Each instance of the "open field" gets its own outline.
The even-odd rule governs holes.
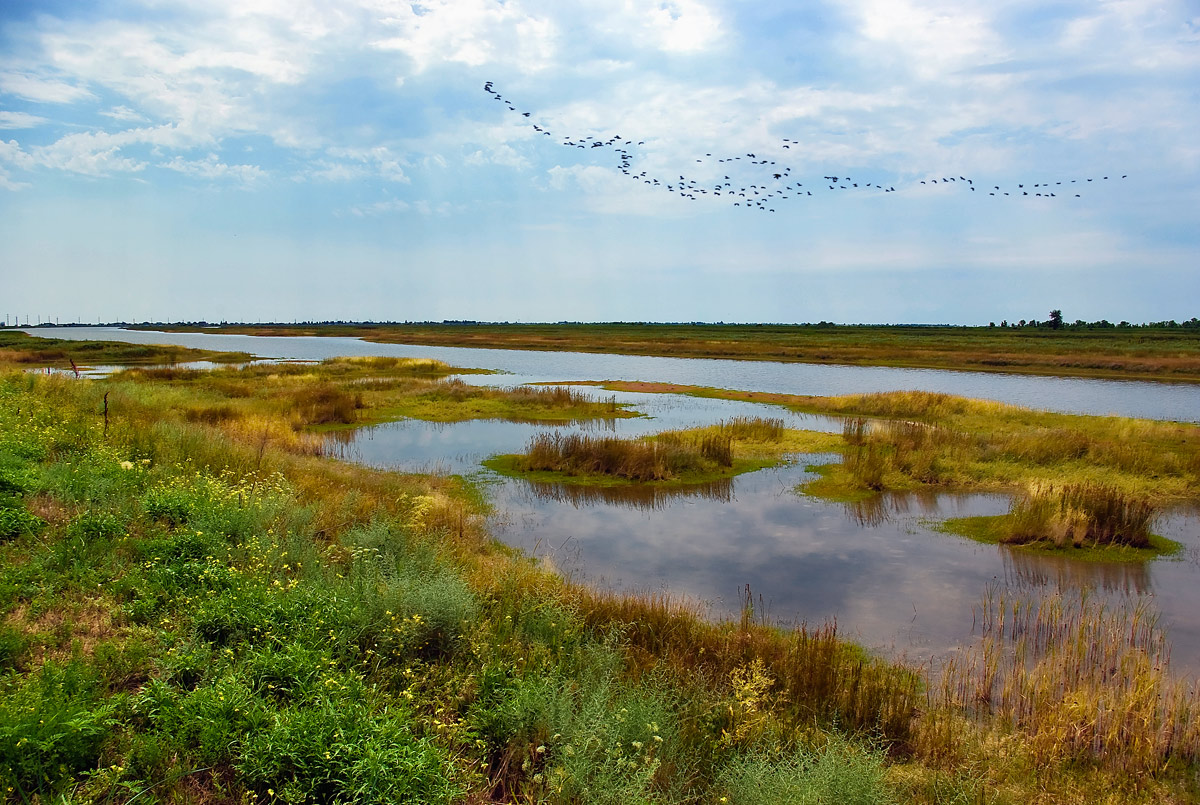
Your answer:
[[[1131,328],[1087,329],[860,326],[618,324],[449,324],[392,325],[234,326],[201,330],[259,335],[356,336],[369,341],[431,345],[607,353],[945,369],[1090,377],[1200,382],[1200,328],[1176,329]],[[167,327],[172,331],[202,331],[197,328]]]
[[[565,581],[489,540],[478,493],[459,478],[396,474],[348,465],[317,455],[288,420],[273,439],[244,424],[278,421],[284,411],[324,411],[300,365],[297,376],[214,372],[221,390],[188,373],[124,373],[94,381],[11,372],[0,375],[0,797],[9,802],[353,802],[774,803],[783,801],[963,803],[1185,803],[1199,797],[1200,692],[1170,675],[1162,634],[1144,610],[1110,611],[1090,601],[983,601],[987,637],[940,674],[875,658],[839,638],[833,625],[781,630],[760,623],[750,596],[739,621],[712,623],[690,604],[653,595],[612,596]],[[332,361],[320,381],[354,399],[362,367]],[[439,367],[408,365],[387,371],[436,374]],[[198,414],[227,405],[236,415]]]

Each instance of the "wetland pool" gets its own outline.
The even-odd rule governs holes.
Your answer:
[[[1143,563],[1102,564],[981,544],[937,531],[934,524],[948,518],[1007,512],[1008,500],[1000,495],[891,496],[855,506],[798,495],[794,488],[811,476],[805,465],[836,459],[832,456],[797,456],[791,463],[690,489],[633,491],[526,482],[483,471],[479,463],[493,454],[521,452],[534,434],[553,428],[630,436],[709,424],[735,416],[781,416],[787,427],[841,431],[841,420],[792,414],[776,406],[674,395],[615,393],[615,397],[646,416],[607,422],[560,425],[481,421],[448,424],[404,421],[337,434],[336,454],[347,460],[404,471],[468,474],[484,487],[494,508],[490,530],[498,539],[546,562],[570,578],[613,590],[662,593],[702,603],[714,618],[738,615],[748,584],[758,615],[780,624],[836,622],[840,634],[873,649],[920,662],[946,656],[972,637],[977,606],[987,595],[1038,596],[1087,587],[1114,604],[1127,600],[1149,603],[1169,632],[1175,669],[1200,670],[1200,512],[1182,509],[1162,515],[1154,531],[1182,543],[1180,554]],[[33,335],[158,343],[247,352],[271,359],[314,360],[341,355],[381,355],[435,358],[456,366],[490,369],[499,374],[466,376],[468,383],[502,385],[544,381],[639,380],[818,395],[909,389],[937,391],[1068,412],[1137,416],[1193,422],[1200,420],[1200,386],[941,371],[375,344],[347,338],[288,338],[128,331],[105,328],[41,328]],[[579,386],[594,397],[614,396],[613,392]]]

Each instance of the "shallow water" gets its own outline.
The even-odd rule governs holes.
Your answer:
[[[1176,667],[1200,668],[1200,632],[1194,620],[1200,608],[1200,516],[1179,512],[1164,519],[1157,530],[1185,543],[1184,557],[1141,564],[1103,564],[1021,553],[1001,546],[984,545],[933,530],[932,523],[950,517],[1001,514],[1009,507],[1005,495],[892,496],[867,507],[831,503],[797,494],[793,488],[810,476],[801,462],[736,477],[731,483],[624,497],[619,490],[582,488],[505,479],[493,481],[488,491],[499,512],[492,531],[507,543],[544,558],[565,575],[600,587],[631,591],[663,591],[705,602],[713,617],[736,617],[748,584],[760,613],[778,623],[836,621],[840,632],[869,647],[919,660],[942,656],[971,637],[975,606],[990,592],[1064,591],[1087,586],[1112,599],[1151,596],[1172,636]]]
[[[630,436],[708,424],[735,416],[781,416],[788,427],[841,431],[840,420],[791,414],[775,406],[672,395],[617,393],[616,397],[647,416],[610,422],[559,425],[480,421],[446,424],[405,421],[340,434],[339,454],[348,460],[401,470],[472,474],[485,485],[497,511],[491,527],[497,538],[544,559],[566,575],[602,587],[633,591],[660,591],[704,602],[714,618],[738,614],[748,585],[760,615],[779,623],[836,621],[840,632],[870,647],[920,660],[942,656],[971,638],[976,606],[986,595],[1091,588],[1114,601],[1127,598],[1151,601],[1172,637],[1174,667],[1200,671],[1200,513],[1176,512],[1162,518],[1155,530],[1185,545],[1180,556],[1141,564],[1101,564],[1026,554],[933,531],[930,523],[950,517],[1004,513],[1009,503],[1003,495],[892,496],[851,507],[798,495],[793,489],[808,477],[804,464],[833,457],[803,457],[795,463],[685,490],[627,490],[529,483],[480,471],[479,463],[492,454],[520,452],[534,434],[554,427]],[[522,382],[615,379],[656,381],[817,395],[901,389],[940,391],[1061,411],[1200,421],[1200,386],[877,368],[383,345],[342,338],[265,338],[203,334],[165,334],[90,328],[66,328],[33,333],[71,338],[100,338],[245,351],[269,358],[313,360],[340,355],[388,355],[436,358],[457,366],[492,369],[507,374],[469,376],[468,383],[514,385]]]
[[[635,380],[821,396],[881,391],[918,389],[1000,401],[1047,410],[1104,415],[1118,415],[1195,422],[1200,421],[1200,385],[1047,377],[991,373],[746,361],[672,358],[578,353],[377,344],[353,338],[298,337],[264,337],[202,333],[165,333],[96,327],[34,328],[27,331],[36,336],[178,345],[209,349],[246,351],[264,358],[316,360],[343,355],[399,356],[440,359],[454,366],[487,369],[508,374],[502,377],[471,376],[473,383],[512,384],[542,381]]]

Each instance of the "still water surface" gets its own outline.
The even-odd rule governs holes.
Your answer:
[[[345,459],[404,470],[472,474],[484,484],[495,507],[492,533],[509,544],[546,559],[565,574],[598,586],[621,590],[660,591],[704,602],[713,616],[737,614],[747,584],[765,615],[780,623],[837,621],[839,631],[868,646],[920,660],[943,656],[972,635],[973,609],[990,590],[1009,595],[1091,587],[1106,597],[1150,599],[1171,635],[1175,667],[1200,671],[1200,516],[1196,511],[1176,511],[1162,517],[1155,530],[1185,545],[1180,556],[1141,564],[1100,564],[1033,556],[942,534],[930,526],[947,517],[1004,513],[1009,503],[1003,496],[947,494],[885,498],[866,508],[829,503],[796,494],[795,487],[810,476],[804,465],[834,459],[830,456],[799,456],[794,463],[687,490],[666,492],[591,489],[500,478],[480,470],[479,463],[490,455],[520,451],[532,435],[553,426],[486,421],[446,424],[406,421],[362,429],[346,438],[339,451]],[[525,382],[613,379],[659,381],[751,390],[824,395],[902,389],[939,391],[1075,413],[1117,414],[1194,422],[1200,420],[1200,386],[920,370],[388,345],[343,338],[266,338],[209,334],[167,334],[95,328],[36,329],[35,335],[158,343],[250,352],[264,358],[314,360],[340,355],[389,355],[436,358],[457,366],[490,369],[504,374],[468,377],[468,382],[513,385]],[[561,426],[628,436],[711,423],[734,416],[782,416],[789,427],[840,431],[838,420],[791,414],[773,406],[671,395],[617,393],[616,398],[646,415],[642,418]]]
[[[826,395],[917,389],[1006,402],[1041,409],[1090,414],[1128,416],[1200,422],[1200,384],[1178,384],[1012,375],[990,373],[725,360],[697,359],[380,344],[349,338],[301,337],[264,337],[202,333],[173,333],[84,327],[76,328],[38,328],[27,331],[34,335],[71,339],[104,339],[136,343],[171,344],[215,350],[245,351],[267,359],[317,360],[342,355],[403,356],[440,359],[454,366],[488,369],[507,374],[489,379],[472,375],[471,382],[507,385],[539,381],[640,380],[781,393]]]

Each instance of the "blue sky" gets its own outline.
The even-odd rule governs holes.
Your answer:
[[[117,0],[99,3],[7,0],[0,7],[0,315],[69,321],[387,319],[929,322],[975,324],[1039,317],[1058,307],[1068,319],[1153,320],[1200,315],[1200,8],[1193,2],[847,0],[828,4],[745,0],[431,0],[411,3],[388,0]],[[618,136],[631,144],[582,149],[562,144]],[[483,91],[488,81],[517,111]]]

